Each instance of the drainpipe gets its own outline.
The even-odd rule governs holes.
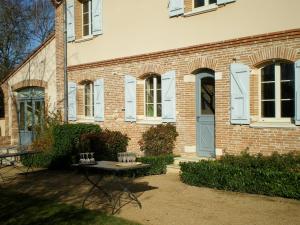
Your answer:
[[[68,121],[68,82],[67,65],[67,0],[65,0],[63,4],[64,4],[64,25],[64,55],[63,53],[64,61],[64,122],[67,123]]]

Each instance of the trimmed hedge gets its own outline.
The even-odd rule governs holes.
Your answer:
[[[54,126],[52,131],[53,139],[53,145],[50,150],[45,151],[41,154],[35,155],[33,161],[33,165],[37,167],[51,168],[55,169],[60,168],[65,168],[69,167],[72,163],[76,162],[76,158],[78,157],[79,149],[79,142],[81,134],[92,133],[99,133],[101,130],[98,125],[88,124],[65,124],[61,125]],[[20,158],[24,166],[28,165],[31,159],[30,156]]]
[[[167,165],[172,164],[173,164],[174,160],[174,156],[172,155],[160,155],[162,156],[158,156],[142,157],[137,159],[137,161],[147,164],[150,164],[151,166],[150,168],[142,169],[144,170],[139,170],[137,175],[141,176],[150,175],[157,175],[164,174],[166,173]]]
[[[225,190],[258,194],[262,194],[272,196],[278,196],[282,197],[300,199],[300,174],[298,168],[300,166],[295,163],[296,157],[292,160],[291,156],[288,156],[292,163],[294,163],[295,168],[290,168],[290,165],[280,167],[276,167],[277,163],[288,157],[285,155],[280,158],[280,156],[276,156],[278,161],[271,161],[272,157],[264,157],[265,161],[259,156],[246,156],[250,158],[248,160],[243,156],[230,156],[230,158],[226,157],[218,161],[202,161],[195,163],[181,163],[181,180],[185,183],[196,186],[201,186]]]

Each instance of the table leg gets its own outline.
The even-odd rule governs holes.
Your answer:
[[[90,196],[94,189],[96,188],[104,194],[111,204],[112,200],[112,196],[102,188],[99,184],[103,178],[104,177],[103,175],[99,175],[97,181],[95,182],[91,179],[90,178],[87,169],[84,169],[84,175],[87,180],[92,186],[89,190],[85,196],[85,197],[82,203],[82,208],[83,208],[86,201]]]

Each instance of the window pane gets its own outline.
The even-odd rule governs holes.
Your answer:
[[[209,4],[215,4],[217,1],[218,0],[209,0]]]
[[[294,99],[294,82],[281,82],[281,99]]]
[[[84,25],[89,24],[89,14],[87,13],[85,14],[83,14],[83,23]]]
[[[146,104],[146,116],[149,117],[153,117],[154,115],[154,105],[152,104]]]
[[[294,117],[294,100],[289,100],[291,101],[287,100],[289,101],[281,101],[281,117]]]
[[[281,68],[281,80],[294,80],[294,64],[286,63],[282,63],[280,64]]]
[[[88,105],[86,105],[85,108],[85,116],[90,116],[91,114],[90,106]]]
[[[157,117],[161,117],[162,108],[161,104],[157,104]]]
[[[157,76],[157,89],[161,89],[161,77],[159,76]]]
[[[157,90],[157,103],[161,103],[161,90]]]
[[[210,77],[206,77],[201,80],[201,114],[204,115],[214,115],[215,109],[215,102],[214,97],[215,99],[214,92],[214,79]]]
[[[32,131],[33,127],[33,113],[32,102],[27,102],[27,113],[26,111],[27,115],[26,121],[27,123],[27,129],[28,131]]]
[[[271,83],[262,83],[262,88],[261,92],[262,91],[261,95],[263,100],[270,99],[275,99],[275,83],[273,82]]]
[[[264,81],[275,81],[275,64],[270,64],[272,65],[269,65],[263,68],[262,71],[262,76],[261,80]]]
[[[83,34],[84,36],[89,35],[89,25],[85,25],[84,27],[83,25]]]
[[[275,101],[263,101],[262,104],[262,117],[275,117]]]
[[[25,104],[24,102],[20,102],[20,122],[19,127],[20,125],[20,130],[24,130],[25,128]]]
[[[146,93],[146,103],[154,103],[154,91],[152,90],[147,90]]]
[[[153,89],[154,85],[153,84],[153,77],[149,78],[146,80],[146,89],[149,89],[147,90],[152,89]]]
[[[205,5],[205,0],[194,0],[194,5],[195,9],[196,7],[200,7]]]
[[[87,1],[86,0],[83,4],[83,13],[90,11],[89,10],[89,2]]]

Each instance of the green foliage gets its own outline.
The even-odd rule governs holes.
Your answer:
[[[220,162],[227,165],[232,165],[237,166],[242,168],[265,169],[269,169],[281,171],[290,171],[292,170],[300,172],[300,154],[297,154],[292,152],[287,154],[283,154],[281,155],[276,152],[275,152],[270,156],[263,156],[262,154],[252,155],[246,152],[242,152],[241,154],[237,156],[229,155],[228,154],[224,156],[220,159]]]
[[[51,199],[44,199],[35,197],[5,189],[0,189],[0,225],[40,225],[44,224],[51,225],[112,225],[139,225],[136,223],[132,222],[103,213],[99,211],[94,211],[56,202]]]
[[[52,157],[51,152],[47,151],[41,153],[32,155],[26,155],[21,157],[21,161],[24,166],[29,166],[32,162],[32,166],[38,168],[48,168],[51,163]]]
[[[178,135],[177,131],[175,126],[171,124],[161,124],[159,125],[150,127],[147,131],[143,133],[142,138],[139,142],[140,147],[141,151],[144,151],[146,156],[155,156],[172,154],[173,150],[175,146],[175,142]]]
[[[126,152],[127,147],[128,145],[128,141],[131,139],[125,134],[120,133],[122,132],[116,131],[111,131],[107,129],[105,129],[105,130],[98,133],[82,134],[80,140],[81,152],[94,152],[95,154],[94,156],[97,161],[104,160],[113,161],[117,161],[117,157],[119,152]]]
[[[157,156],[141,157],[136,160],[145,164],[150,164],[151,166],[152,167],[148,168],[138,171],[138,175],[154,175],[165,174],[167,165],[172,164],[173,164],[174,160],[174,156],[172,155],[160,155],[162,156]]]
[[[90,124],[65,124],[59,125],[54,127],[53,131],[53,135],[54,141],[52,153],[52,158],[50,166],[52,168],[58,168],[67,167],[74,163],[77,156],[79,152],[79,141],[82,134],[92,133],[97,134],[95,133],[100,133],[101,129],[98,125]]]
[[[240,156],[226,156],[218,161],[201,161],[197,163],[181,163],[181,180],[185,183],[196,186],[201,186],[226,190],[251,193],[285,197],[290,198],[300,199],[300,184],[299,161],[299,156],[291,154],[281,156],[277,154],[273,154],[272,156],[251,156],[247,154],[244,154]],[[283,162],[284,160],[287,160],[290,164]]]

